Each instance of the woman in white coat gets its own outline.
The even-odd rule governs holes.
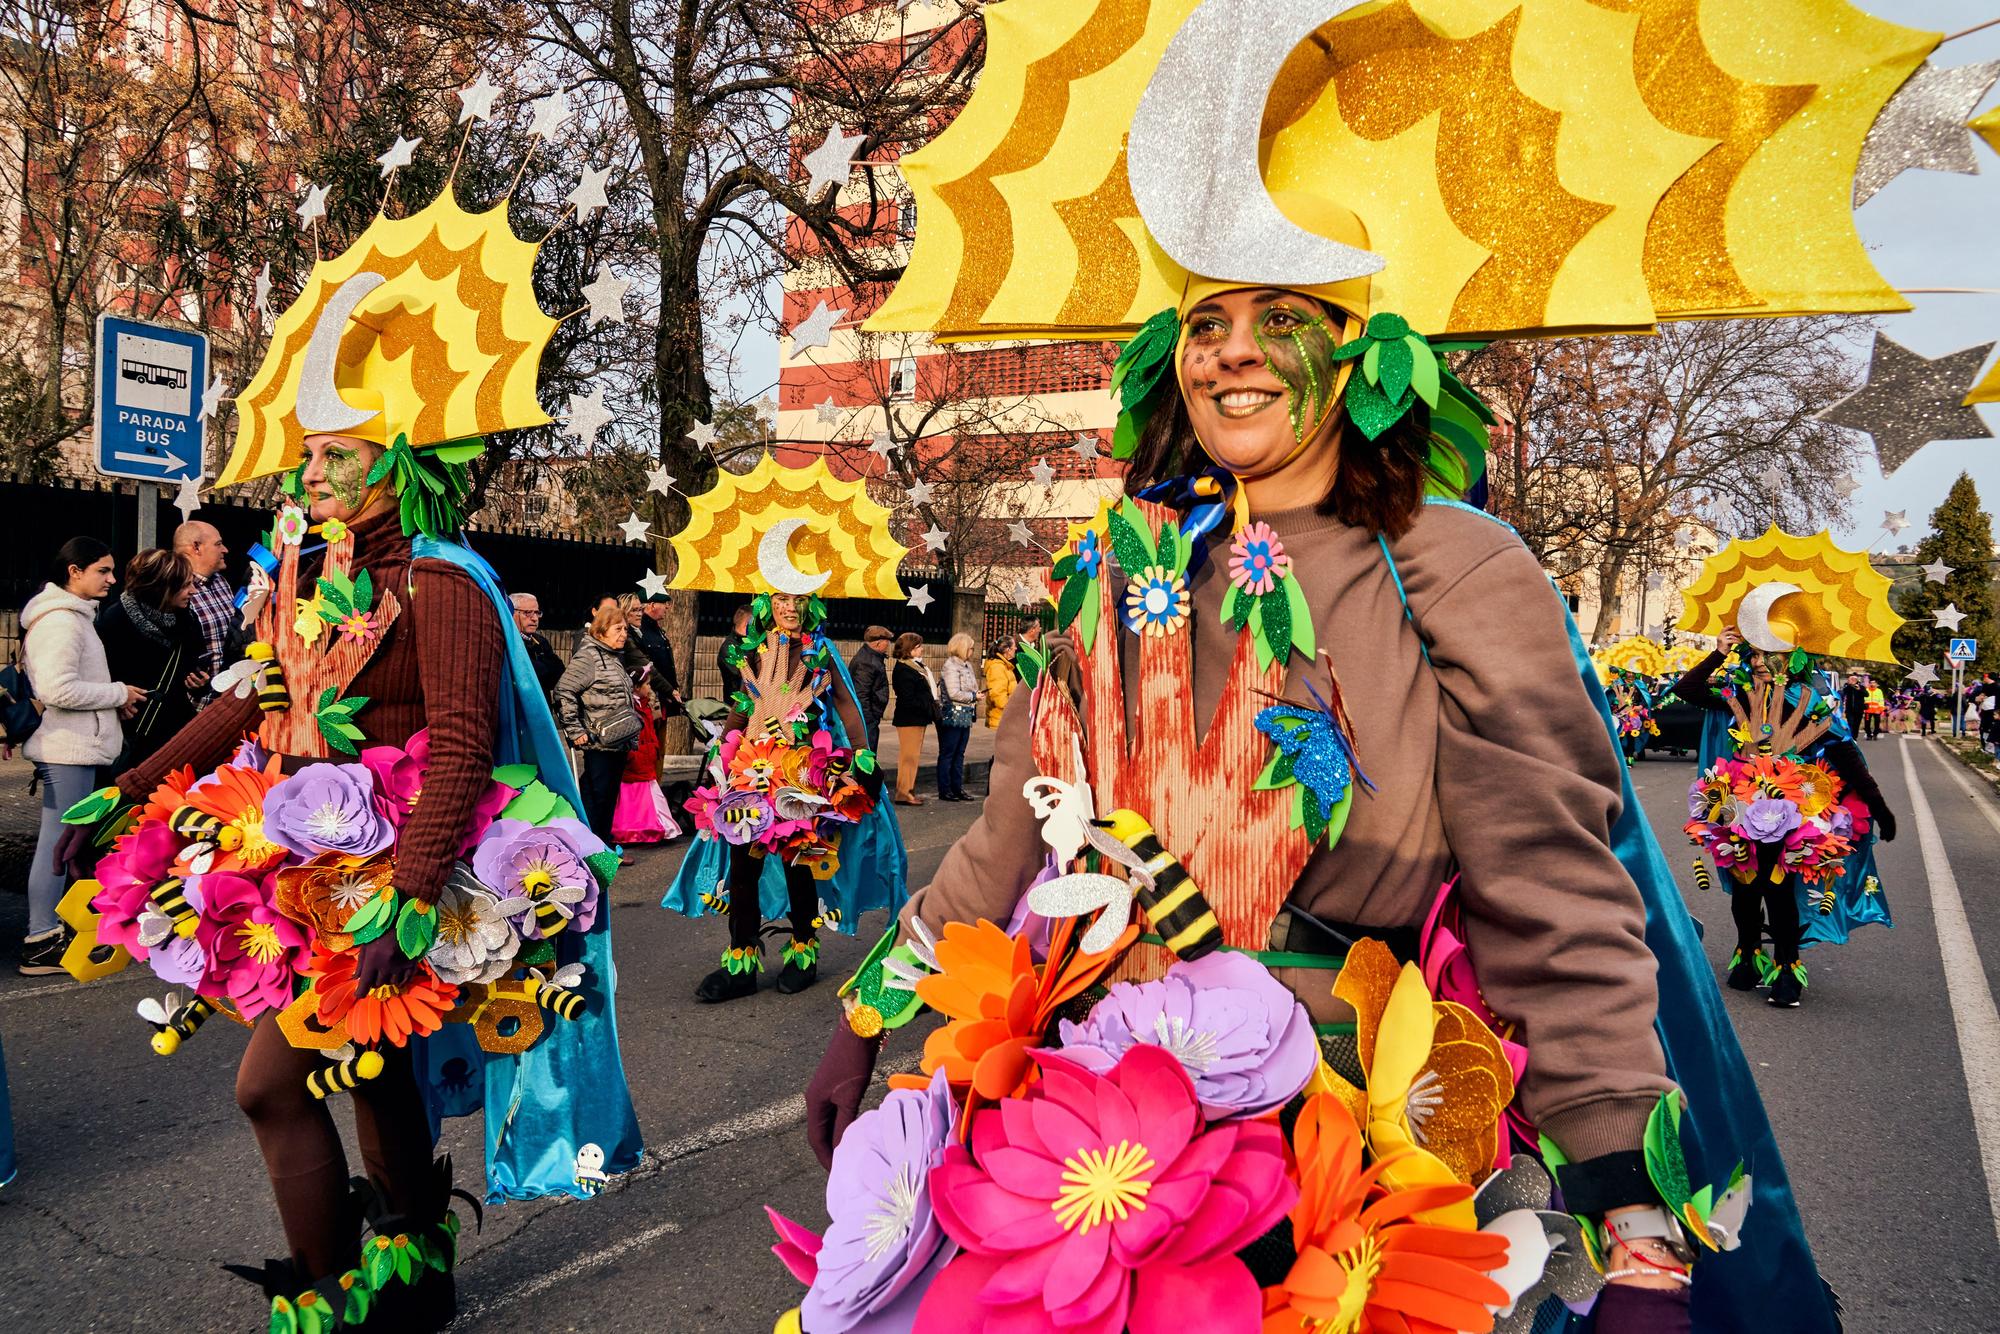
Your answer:
[[[29,919],[19,972],[26,975],[57,974],[69,935],[54,913],[67,879],[55,862],[55,849],[63,830],[60,814],[99,786],[98,768],[116,762],[124,742],[119,715],[145,699],[145,689],[112,681],[95,624],[98,605],[116,582],[111,548],[93,538],[76,536],[61,546],[51,566],[49,583],[26,604],[20,615],[27,675],[44,712],[39,725],[24,747],[24,754],[37,766],[42,802],[38,840],[28,879]]]

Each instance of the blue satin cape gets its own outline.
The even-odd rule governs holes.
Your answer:
[[[1699,933],[1620,763],[1622,809],[1611,831],[1611,847],[1639,888],[1647,909],[1646,939],[1657,960],[1658,1012],[1655,1024],[1669,1076],[1686,1095],[1689,1113],[1681,1125],[1692,1181],[1722,1187],[1739,1160],[1753,1176],[1753,1200],[1738,1251],[1719,1254],[1704,1252],[1694,1266],[1693,1325],[1698,1334],[1826,1334],[1840,1329],[1832,1293],[1818,1274],[1774,1134],[1700,943]],[[1618,738],[1610,709],[1576,622],[1565,612],[1574,664],[1616,750]],[[1503,521],[1459,502],[1430,500],[1468,510],[1506,526]]]
[[[859,822],[843,831],[838,851],[839,864],[831,880],[820,882],[820,898],[840,913],[836,929],[851,936],[857,933],[860,915],[876,909],[899,910],[907,898],[907,854],[887,791],[871,812]],[[718,890],[726,880],[729,844],[705,831],[696,836],[662,902],[662,907],[696,918],[708,913],[700,895]],[[788,919],[790,908],[781,860],[766,856],[759,881],[760,912],[765,920]],[[838,747],[852,745],[836,709],[826,707],[823,722]],[[850,699],[857,699],[847,668],[836,652],[827,655]]]
[[[602,1171],[613,1175],[636,1167],[643,1147],[618,1048],[615,1012],[616,973],[611,948],[609,891],[606,887],[594,928],[581,934],[587,1008],[572,1022],[547,1015],[543,1037],[519,1057],[482,1053],[468,1025],[451,1024],[418,1046],[426,1100],[435,1126],[441,1118],[485,1109],[487,1201],[521,1200],[559,1193],[587,1199],[590,1193],[576,1183],[576,1157],[583,1144],[597,1144],[606,1154]],[[567,751],[539,685],[496,572],[479,555],[460,543],[420,536],[413,540],[413,558],[445,560],[466,570],[493,604],[503,631],[504,647],[495,764],[534,763],[542,782],[578,810],[583,806]]]

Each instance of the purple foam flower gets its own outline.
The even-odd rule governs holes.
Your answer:
[[[1800,826],[1802,817],[1798,807],[1792,802],[1783,798],[1763,797],[1751,802],[1741,811],[1734,827],[1744,838],[1756,843],[1778,842]]]
[[[264,836],[304,859],[325,852],[368,858],[392,845],[395,829],[376,799],[373,773],[360,763],[334,764],[311,764],[274,786],[265,797]]]
[[[728,843],[739,846],[755,842],[770,830],[776,819],[767,793],[751,790],[731,790],[715,804],[710,818],[717,833]]]
[[[938,1072],[927,1089],[892,1091],[880,1106],[857,1119],[842,1138],[827,1182],[826,1203],[831,1221],[817,1255],[817,1273],[802,1306],[803,1325],[818,1334],[903,1334],[913,1328],[917,1308],[936,1274],[959,1250],[938,1224],[930,1203],[929,1176],[951,1138],[953,1103],[943,1071]]]
[[[1118,983],[1093,1009],[1084,1023],[1061,1022],[1063,1055],[1097,1074],[1108,1074],[1135,1045],[1156,1045],[1174,1054],[1193,1081],[1205,1114],[1213,1119],[1260,1114],[1283,1105],[1304,1086],[1316,1068],[1320,1053],[1308,1013],[1291,992],[1256,960],[1239,952],[1219,951],[1196,960],[1175,963],[1160,980],[1140,984]]]
[[[586,860],[606,847],[583,823],[571,818],[555,818],[540,826],[513,819],[495,820],[482,838],[471,859],[475,876],[504,900],[517,899],[549,903],[577,929],[587,931],[594,925],[599,901],[599,883]],[[524,908],[511,915],[524,939],[538,939],[543,934],[531,908]]]

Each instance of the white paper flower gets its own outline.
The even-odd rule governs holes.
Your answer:
[[[426,959],[441,980],[455,984],[495,981],[510,970],[520,941],[495,894],[480,883],[460,863],[447,879],[436,905],[437,921],[436,938]]]

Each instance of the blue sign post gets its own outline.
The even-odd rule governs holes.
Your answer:
[[[104,475],[157,483],[183,481],[200,475],[203,461],[202,398],[207,385],[207,339],[205,334],[103,314],[97,319],[97,386],[95,420],[95,466]],[[142,509],[150,497],[142,494]]]

